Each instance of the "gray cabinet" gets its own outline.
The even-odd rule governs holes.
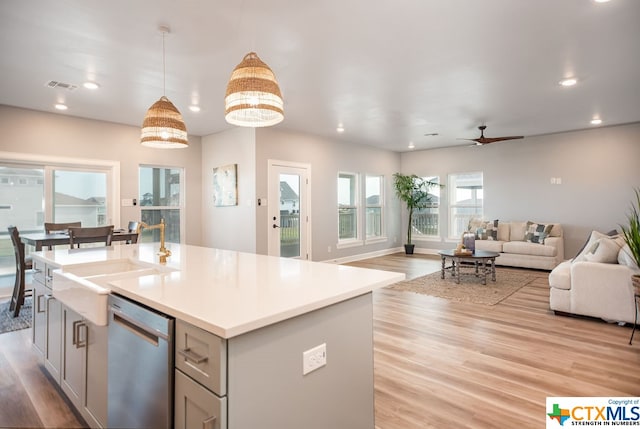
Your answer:
[[[37,353],[39,358],[43,360],[46,348],[46,300],[47,290],[44,285],[34,280],[33,287],[33,306],[32,329],[32,336],[33,348]]]
[[[79,314],[62,304],[62,358],[60,383],[63,391],[91,428],[99,428],[106,427],[107,419],[107,327],[98,327],[82,318]]]
[[[46,337],[46,345],[44,357],[45,367],[51,376],[59,383],[60,381],[60,375],[62,352],[62,306],[59,301],[52,297],[50,290],[44,297],[45,303],[45,313],[46,321],[45,325]]]
[[[226,397],[219,397],[199,384],[179,370],[175,370],[175,408],[174,413],[175,425],[175,429],[188,429],[192,428],[215,429],[227,429],[226,416]]]
[[[175,376],[174,421],[175,429],[201,428],[206,429],[227,429],[227,399],[226,394],[227,378],[227,358],[226,341],[210,333],[177,319],[175,334]]]

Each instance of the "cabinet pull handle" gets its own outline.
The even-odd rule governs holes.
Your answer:
[[[207,425],[210,429],[211,428],[215,427],[212,425],[214,424],[216,420],[216,416],[213,416],[202,421],[202,429],[207,429]]]
[[[37,296],[36,309],[37,313],[43,313],[46,311],[40,307],[42,307],[41,302],[41,298],[45,298],[45,295],[39,295]]]
[[[80,328],[82,327],[86,327],[86,324],[81,320],[76,320],[78,321],[74,321],[72,326],[73,328],[72,343],[77,349],[82,348],[86,346],[86,339],[84,342],[80,341]]]
[[[201,356],[194,352],[189,348],[184,348],[186,349],[178,349],[177,352],[186,359],[191,361],[196,364],[200,364],[207,361],[209,357],[203,356]]]

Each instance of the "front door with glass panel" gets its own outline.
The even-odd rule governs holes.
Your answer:
[[[310,252],[308,248],[308,233],[309,229],[308,220],[308,170],[306,166],[271,163],[269,169],[268,217],[268,227],[269,231],[268,241],[269,255],[302,259],[310,259]]]

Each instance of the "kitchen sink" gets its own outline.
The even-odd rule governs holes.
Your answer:
[[[108,318],[107,310],[108,306],[107,302],[110,292],[109,283],[113,281],[151,275],[160,275],[175,271],[174,269],[163,266],[130,259],[120,259],[114,260],[65,266],[61,269],[54,271],[52,286],[53,296],[67,306],[98,326],[106,326]]]

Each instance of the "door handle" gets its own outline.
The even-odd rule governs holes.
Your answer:
[[[275,230],[275,228],[280,228],[280,226],[274,223],[272,226]]]

